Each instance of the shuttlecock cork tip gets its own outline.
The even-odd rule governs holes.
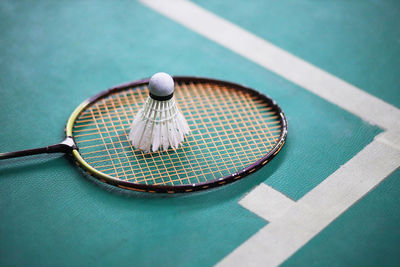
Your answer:
[[[174,90],[174,82],[172,77],[166,73],[162,72],[160,72],[155,74],[150,78],[149,85],[150,94],[152,97],[167,98],[170,96],[172,97]]]

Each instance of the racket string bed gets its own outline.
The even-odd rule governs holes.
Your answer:
[[[272,149],[279,139],[281,133],[279,116],[269,105],[251,93],[232,89],[228,87],[209,83],[187,82],[177,83],[175,94],[176,100],[191,129],[191,134],[187,139],[183,146],[175,150],[171,149],[165,152],[145,153],[134,148],[126,137],[126,132],[133,117],[138,112],[143,101],[149,101],[146,86],[114,93],[94,105],[84,112],[77,118],[73,131],[82,156],[85,161],[103,173],[131,182],[158,185],[177,185],[194,184],[211,181],[241,170],[264,155],[266,151]],[[150,115],[153,110],[145,110]]]

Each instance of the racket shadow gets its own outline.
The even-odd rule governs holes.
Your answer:
[[[27,158],[16,158],[0,161],[0,174],[2,174],[4,179],[7,177],[11,179],[15,175],[31,173],[36,175],[45,169],[57,169],[61,168],[66,165],[65,156],[61,154],[57,155],[54,154],[50,155],[38,155]]]

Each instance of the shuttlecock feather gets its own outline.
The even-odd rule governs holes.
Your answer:
[[[149,95],[143,107],[136,115],[132,123],[129,135],[129,138],[135,148],[140,149],[146,152],[161,150],[166,150],[170,147],[176,149],[183,141],[185,136],[191,131],[184,117],[178,108],[173,97],[174,87],[174,82],[171,76],[165,73],[157,73],[151,77],[149,84]]]

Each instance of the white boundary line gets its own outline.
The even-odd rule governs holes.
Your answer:
[[[262,183],[259,185],[243,198],[239,202],[239,204],[248,209],[259,216],[270,222],[275,220],[279,218],[294,206],[295,206],[296,202],[292,200],[278,191],[267,185]]]
[[[270,223],[237,248],[220,262],[218,266],[276,266],[283,262],[311,239],[342,213],[376,186],[400,166],[400,110],[389,104],[295,56],[200,7],[186,0],[139,0],[145,5],[194,31],[252,61],[350,112],[368,122],[389,130],[377,136],[373,142],[368,145],[355,156],[321,183],[296,202],[289,199],[269,186],[261,184],[240,201],[240,204],[269,221]]]
[[[354,114],[373,125],[377,125],[385,129],[393,127],[400,129],[400,110],[389,104],[328,73],[309,63],[268,42],[226,20],[223,19],[191,2],[184,0],[139,0],[145,5],[209,39],[225,47],[300,86]]]
[[[261,208],[263,204],[268,205],[268,201],[276,197],[269,192],[263,195],[252,194],[260,189],[258,187],[240,201],[240,204],[271,222],[221,261],[217,266],[276,266],[282,263],[289,257],[321,231],[335,219],[397,169],[400,164],[400,151],[388,145],[381,142],[378,134],[376,139],[345,164],[299,200],[293,203],[284,212],[277,217],[275,212],[266,211]]]

